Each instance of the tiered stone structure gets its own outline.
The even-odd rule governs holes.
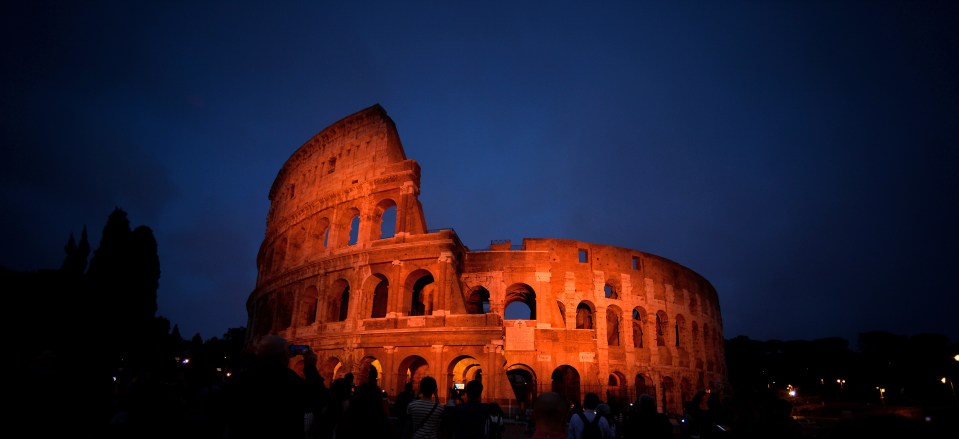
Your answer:
[[[721,389],[726,382],[721,316],[716,291],[706,279],[686,267],[661,257],[631,249],[564,239],[526,239],[517,247],[508,241],[493,243],[489,249],[470,250],[451,229],[429,231],[419,199],[421,170],[415,161],[407,159],[394,124],[382,107],[375,105],[336,122],[302,145],[282,167],[271,190],[265,238],[257,258],[258,280],[247,302],[251,335],[281,334],[294,343],[310,345],[320,358],[319,368],[327,383],[351,371],[358,383],[373,379],[392,396],[428,374],[437,379],[441,389],[450,389],[477,378],[484,380],[484,398],[513,411],[524,408],[539,392],[554,390],[579,402],[585,392],[594,392],[613,404],[629,403],[642,393],[655,395],[661,412],[682,413],[681,403],[701,388]]]

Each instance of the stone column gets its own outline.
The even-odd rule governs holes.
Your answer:
[[[599,387],[602,391],[598,393],[605,402],[607,396],[606,391],[608,384],[607,380],[609,371],[609,348],[607,342],[607,334],[606,307],[597,306],[594,318],[594,332],[596,336],[596,361],[595,365]]]
[[[382,363],[383,371],[381,388],[387,391],[393,401],[402,389],[399,379],[399,373],[395,369],[395,358],[396,346],[383,346],[383,349],[386,355]]]
[[[492,343],[484,346],[484,351],[487,355],[486,358],[487,367],[483,369],[484,389],[489,389],[484,396],[486,402],[492,401],[505,396],[499,394],[499,390],[500,382],[505,375],[505,371],[501,367],[498,360],[501,356],[503,344],[501,340],[497,341],[495,339]]]
[[[451,384],[449,381],[446,371],[446,366],[444,362],[443,353],[445,350],[445,345],[431,345],[432,360],[430,368],[433,375],[437,381],[437,393],[440,398],[444,398],[448,396],[448,389]],[[445,400],[441,399],[440,402],[445,404]]]
[[[393,318],[404,315],[402,309],[402,305],[404,290],[402,277],[402,261],[398,260],[392,260],[392,272],[389,287],[387,310],[386,317]]]
[[[412,228],[410,221],[414,217],[413,212],[415,209],[415,186],[413,182],[408,181],[403,183],[400,189],[401,196],[398,203],[396,233],[408,234]]]
[[[434,291],[434,300],[433,315],[448,315],[450,310],[449,302],[451,291],[449,284],[450,277],[449,273],[452,260],[452,253],[448,251],[444,251],[440,253],[438,260],[439,264],[439,270],[436,288]]]
[[[301,294],[299,287],[294,286],[291,293],[293,297],[292,300],[290,327],[293,336],[295,336],[296,332],[295,329],[299,326],[300,320]]]

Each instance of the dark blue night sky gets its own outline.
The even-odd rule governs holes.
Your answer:
[[[804,339],[837,336],[853,341],[860,332],[882,330],[905,335],[937,331],[959,340],[957,269],[959,262],[959,3],[947,1],[781,1],[573,2],[234,2],[86,2],[12,1],[1,7],[2,70],[0,266],[21,270],[60,267],[67,238],[87,225],[94,248],[113,207],[125,209],[133,226],[149,225],[158,239],[161,264],[159,311],[188,337],[200,332],[205,339],[246,324],[245,301],[255,284],[255,257],[264,233],[270,186],[286,159],[311,136],[342,117],[379,102],[395,120],[408,157],[421,163],[422,199],[429,228],[453,227],[469,248],[486,248],[490,240],[555,237],[633,248],[675,260],[709,278],[720,294],[725,338]]]

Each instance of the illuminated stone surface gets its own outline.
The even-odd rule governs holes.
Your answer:
[[[407,381],[433,375],[443,390],[482,376],[485,398],[514,410],[544,391],[554,390],[580,402],[585,392],[594,392],[613,404],[633,402],[638,392],[654,394],[662,411],[681,413],[681,402],[701,388],[723,389],[726,379],[721,320],[717,294],[707,279],[673,261],[636,250],[564,239],[524,239],[521,246],[502,241],[480,251],[465,247],[453,230],[428,230],[419,197],[420,165],[406,157],[393,121],[378,104],[338,121],[301,146],[282,167],[272,187],[265,237],[259,252],[257,285],[247,301],[252,335],[281,334],[294,343],[309,344],[320,357],[318,366],[327,383],[352,371],[358,384],[374,378],[394,398]],[[524,319],[504,319],[508,307],[512,316],[518,307]]]

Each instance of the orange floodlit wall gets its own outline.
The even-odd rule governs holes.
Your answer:
[[[522,243],[499,242],[479,251],[467,248],[452,229],[429,231],[419,199],[421,169],[415,161],[407,159],[394,124],[382,107],[375,105],[336,122],[302,145],[282,167],[272,187],[265,236],[257,258],[258,280],[247,302],[251,335],[281,334],[294,343],[310,345],[320,358],[318,365],[327,382],[352,372],[358,384],[373,379],[393,397],[408,383],[433,375],[444,390],[477,378],[484,380],[484,397],[512,410],[522,409],[542,391],[556,391],[578,402],[586,392],[593,392],[612,405],[626,405],[644,392],[654,396],[662,412],[682,413],[681,403],[700,389],[722,390],[726,384],[721,317],[716,291],[706,279],[676,262],[637,250],[565,239],[524,239]]]

